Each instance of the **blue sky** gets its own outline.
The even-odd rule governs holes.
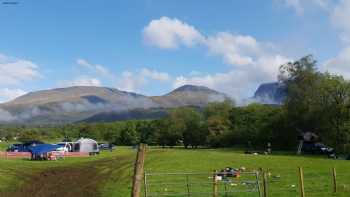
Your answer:
[[[182,1],[140,0],[77,0],[73,1],[35,0],[7,0],[18,4],[4,4],[4,0],[0,0],[0,101],[4,102],[30,91],[77,85],[107,86],[148,95],[157,95],[164,94],[181,85],[188,84],[203,85],[227,93],[237,100],[251,96],[259,84],[276,80],[279,65],[312,53],[318,61],[320,69],[350,77],[350,25],[347,21],[350,16],[350,2],[346,0],[262,0]]]

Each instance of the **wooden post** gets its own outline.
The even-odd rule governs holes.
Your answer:
[[[336,171],[335,166],[332,170],[333,185],[333,192],[336,193],[337,193],[337,184],[336,175]]]
[[[268,197],[268,183],[267,185],[268,180],[267,179],[267,175],[265,171],[263,173],[263,197]]]
[[[146,145],[141,143],[138,148],[138,150],[134,167],[134,173],[132,187],[132,196],[130,197],[140,197],[141,195],[142,180],[144,176],[144,163],[145,159]]]
[[[217,171],[214,171],[213,176],[213,197],[218,197],[218,181],[216,175],[217,177]]]
[[[255,174],[257,187],[259,195],[259,197],[261,197],[262,193],[261,192],[261,187],[259,179],[260,179],[259,171],[256,171]]]
[[[300,188],[300,195],[301,197],[305,197],[304,181],[304,179],[303,171],[302,167],[299,167],[299,174]]]
[[[147,197],[148,196],[148,192],[147,177],[146,172],[144,172],[144,194],[145,196],[143,197]]]
[[[186,175],[186,182],[187,192],[187,196],[190,197],[190,190],[189,181],[189,177],[190,176]]]

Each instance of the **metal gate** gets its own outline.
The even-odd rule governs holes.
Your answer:
[[[209,173],[151,173],[145,172],[144,181],[144,197],[162,197],[166,196],[173,197],[231,197],[237,197],[241,196],[248,197],[253,196],[260,197],[260,193],[259,172],[241,172],[239,176],[230,176],[229,174],[223,175],[217,172]]]

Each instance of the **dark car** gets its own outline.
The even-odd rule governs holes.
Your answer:
[[[310,154],[314,154],[327,155],[333,157],[335,156],[335,152],[334,148],[329,147],[321,143],[304,143],[302,149],[303,153]]]
[[[111,150],[115,148],[116,147],[112,144],[106,143],[101,143],[103,144],[99,144],[99,149],[102,150]]]

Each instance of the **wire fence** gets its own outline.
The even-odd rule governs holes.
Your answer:
[[[250,172],[240,172],[239,177],[232,174],[220,174],[220,172],[198,173],[145,173],[144,182],[144,196],[147,197],[211,197],[261,197],[294,197],[298,196],[303,197],[327,197],[331,196],[342,197],[350,197],[350,174],[334,168],[330,169],[318,170],[306,169],[305,172],[296,170],[289,173],[285,173],[281,176],[278,171],[267,169],[261,169]]]
[[[271,170],[266,170],[267,177],[268,181],[268,196],[281,196],[292,197],[298,196],[305,197],[327,197],[331,196],[348,197],[350,196],[350,174],[339,171],[337,172],[335,168],[331,169],[319,170],[315,171],[314,169],[301,170],[302,174],[301,174],[296,170],[282,176],[275,171]]]
[[[223,196],[228,197],[239,196],[246,197],[250,196],[255,197],[260,196],[260,186],[258,174],[257,172],[245,172],[238,174],[240,175],[227,173],[225,174],[214,172],[212,173],[145,173],[144,188],[145,197],[161,197],[165,196],[178,197],[216,197]]]

